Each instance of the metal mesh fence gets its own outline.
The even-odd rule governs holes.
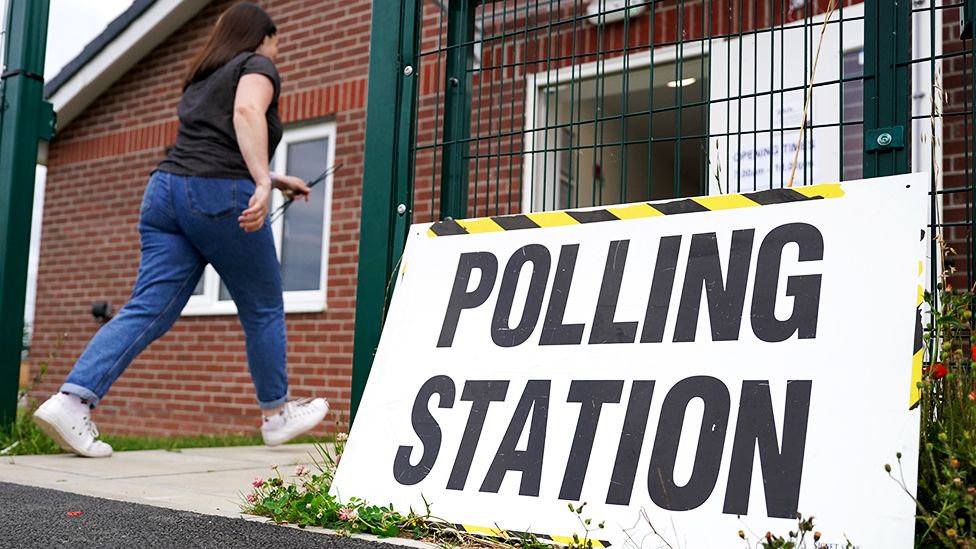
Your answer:
[[[935,230],[945,238],[945,265],[934,263],[933,276],[942,268],[950,273],[949,280],[954,286],[972,288],[976,281],[972,259],[975,252],[972,230],[975,219],[973,213],[974,155],[972,129],[976,121],[973,63],[974,44],[972,38],[961,38],[963,17],[970,2],[937,2],[933,5],[915,2],[913,6],[914,33],[912,46],[917,49],[912,58],[912,72],[926,77],[934,92],[922,97],[924,90],[914,89],[913,125],[922,128],[917,144],[925,153],[932,175],[933,195],[931,213]],[[932,244],[933,257],[940,257],[939,243]]]
[[[957,269],[960,285],[974,283],[968,259],[975,251],[972,236],[972,41],[960,38],[963,2],[913,0],[892,35],[874,36],[864,4],[853,0],[505,0],[481,3],[429,0],[423,3],[413,178],[413,221],[434,221],[446,215],[476,217],[786,187],[855,179],[865,176],[864,165],[885,165],[887,149],[908,152],[908,170],[932,173],[932,219],[954,249],[945,266]],[[870,111],[907,108],[911,119],[902,136],[864,127]],[[873,70],[907,69],[909,90],[879,89]],[[460,210],[443,203],[459,190],[463,198]],[[904,60],[886,52],[907,47]],[[871,105],[864,105],[866,83]]]
[[[976,18],[975,0],[400,0],[398,10],[374,11],[371,59],[352,407],[354,415],[380,333],[392,272],[396,272],[410,223],[587,207],[701,195],[791,187],[913,172],[928,173],[930,183],[929,287],[934,289],[944,269],[952,286],[973,288],[976,251],[972,130],[976,127],[972,27]]]

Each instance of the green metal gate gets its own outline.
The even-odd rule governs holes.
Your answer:
[[[974,240],[972,127],[976,127],[972,41],[973,0],[497,0],[389,0],[374,2],[352,401],[354,416],[378,341],[391,283],[410,223],[477,217],[795,186],[921,171],[931,173],[932,229],[941,232],[957,252],[945,260],[956,284],[974,285]],[[943,266],[933,240],[933,280]]]

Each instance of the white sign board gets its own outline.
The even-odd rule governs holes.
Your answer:
[[[908,408],[922,233],[928,201],[926,176],[920,175],[571,212],[555,212],[412,226],[386,324],[359,411],[332,490],[338,496],[422,511],[426,499],[434,516],[459,524],[560,536],[585,533],[566,503],[588,502],[584,515],[607,526],[592,535],[614,547],[660,545],[649,523],[676,548],[736,547],[738,530],[782,533],[796,528],[795,514],[814,515],[824,543],[843,543],[845,533],[857,547],[893,549],[912,547],[914,503],[883,470],[899,451],[910,491],[917,471],[918,414]]]

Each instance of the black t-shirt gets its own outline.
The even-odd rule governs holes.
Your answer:
[[[274,94],[266,115],[268,127],[268,158],[272,156],[282,136],[282,127],[278,112],[278,102],[280,91],[280,79],[276,68],[271,60],[259,54],[247,52],[239,54],[205,78],[193,83],[185,89],[178,106],[179,128],[176,142],[157,169],[180,175],[237,179],[250,179],[251,177],[239,148],[233,123],[234,102],[239,79],[244,74],[255,73],[265,75],[274,83]]]

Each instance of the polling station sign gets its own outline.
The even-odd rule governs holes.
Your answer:
[[[918,175],[663,202],[415,225],[411,228],[382,337],[358,414],[331,492],[416,511],[430,503],[433,514],[469,530],[530,532],[559,541],[585,531],[566,503],[588,502],[585,515],[606,527],[591,534],[599,547],[660,546],[663,536],[673,547],[706,548],[739,546],[738,530],[785,533],[796,527],[795,514],[814,515],[824,543],[883,549],[911,548],[914,504],[883,468],[901,451],[904,477],[912,491],[917,467],[918,414],[909,409],[923,234],[928,202],[926,176]]]

